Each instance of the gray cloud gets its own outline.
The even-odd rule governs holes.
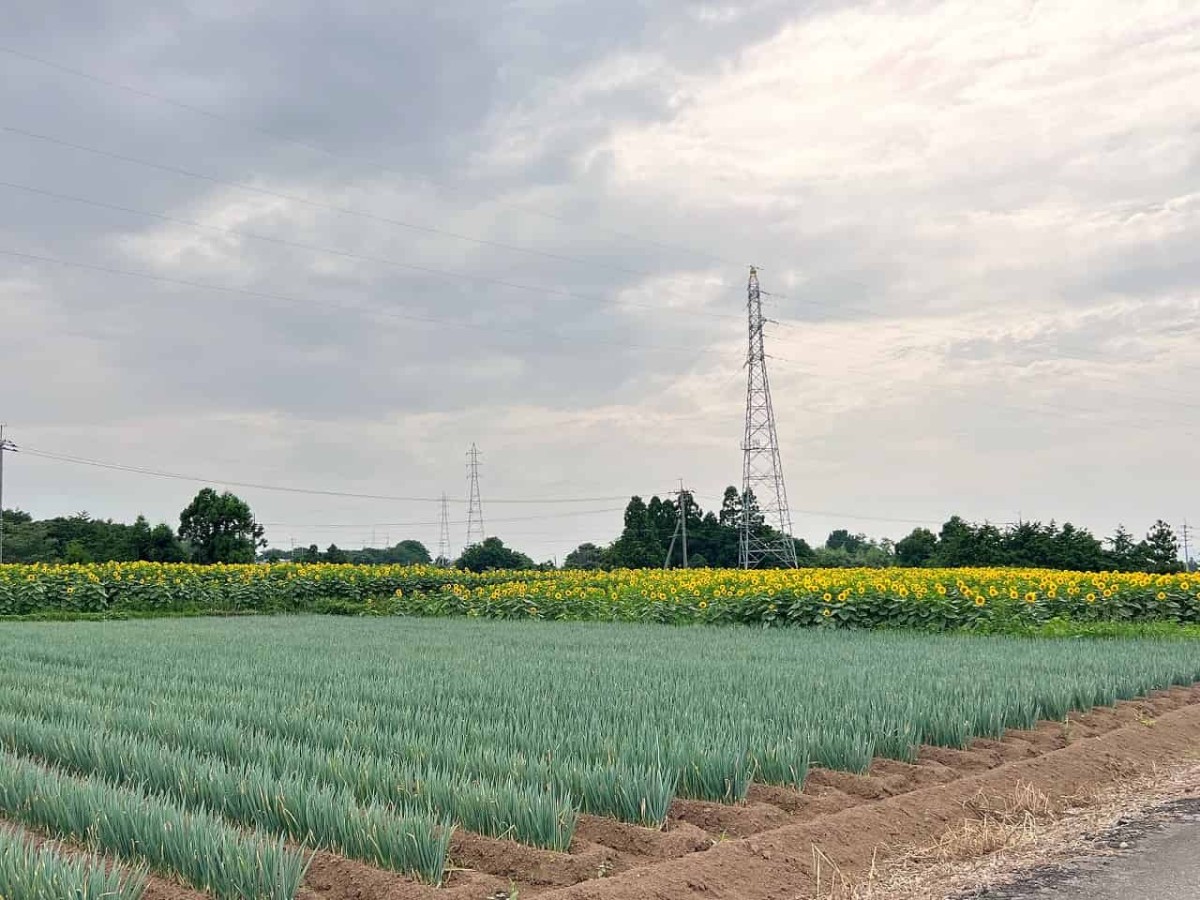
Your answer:
[[[486,450],[485,503],[496,530],[541,558],[616,533],[620,514],[500,500],[664,492],[681,476],[711,497],[739,476],[743,263],[760,263],[775,318],[773,383],[798,531],[813,540],[839,525],[895,534],[904,528],[852,515],[939,521],[954,511],[974,518],[1069,517],[1099,530],[1186,515],[1200,500],[1189,472],[1196,392],[1199,76],[1194,44],[1200,18],[1174,3],[965,3],[540,3],[356,4],[351,11],[312,4],[47,4],[15,12],[4,46],[214,113],[203,114],[0,52],[0,125],[208,176],[200,179],[0,130],[0,180],[198,223],[202,228],[0,187],[0,249],[164,278],[159,281],[0,255],[0,416],[28,446],[232,479],[410,496],[462,495],[462,451],[474,439]],[[26,458],[10,469],[9,499],[35,512],[173,518],[197,486]],[[346,501],[246,490],[275,541],[359,543],[368,533],[436,541],[436,515],[433,505]]]

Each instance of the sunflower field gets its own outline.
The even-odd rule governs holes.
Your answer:
[[[1195,574],[1089,573],[1023,569],[892,569],[528,571],[465,572],[428,566],[377,566],[293,564],[210,566],[124,562],[89,565],[9,565],[0,567],[0,616],[314,612],[517,619],[822,626],[992,630],[1064,620],[1075,622],[1200,622],[1200,577]]]

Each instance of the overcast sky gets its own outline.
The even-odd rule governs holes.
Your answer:
[[[7,9],[0,47],[0,416],[23,448],[208,478],[419,499],[374,501],[240,488],[276,546],[420,539],[436,551],[437,496],[450,494],[454,550],[465,538],[465,450],[479,443],[486,529],[541,560],[617,536],[624,497],[670,490],[682,476],[707,508],[741,475],[746,264],[759,264],[770,299],[770,375],[796,534],[818,542],[835,526],[895,537],[956,512],[974,520],[1069,519],[1107,535],[1119,521],[1141,533],[1157,518],[1200,521],[1200,9],[1194,1],[1018,0],[880,3],[664,0],[320,3],[241,0],[46,2]],[[6,459],[5,503],[42,516],[72,513],[172,521],[201,485],[23,455]]]

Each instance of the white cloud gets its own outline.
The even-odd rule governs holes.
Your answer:
[[[792,6],[770,3],[669,3],[648,25],[629,8],[563,14],[557,33],[543,33],[555,4],[506,4],[504,28],[480,14],[486,41],[420,45],[419,77],[402,68],[388,40],[370,48],[363,34],[398,25],[395,10],[364,14],[348,42],[303,20],[255,45],[249,24],[221,14],[222,55],[183,29],[187,63],[171,67],[162,43],[176,24],[162,11],[130,39],[116,77],[243,117],[248,109],[267,117],[270,130],[340,149],[330,156],[95,86],[103,121],[93,121],[79,85],[48,72],[35,109],[11,93],[14,109],[51,132],[369,214],[362,217],[97,160],[85,171],[68,151],[4,143],[5,167],[68,191],[201,222],[211,229],[46,208],[30,197],[0,212],[6,247],[298,297],[296,305],[22,264],[0,269],[0,346],[27,378],[0,386],[0,410],[30,443],[109,459],[260,481],[407,495],[461,494],[463,449],[476,440],[486,453],[485,504],[492,498],[665,491],[681,476],[710,496],[738,477],[744,376],[744,261],[760,263],[771,298],[771,374],[791,496],[796,507],[901,518],[1070,516],[1102,532],[1122,520],[1137,528],[1199,502],[1192,479],[1167,477],[1190,433],[1197,397],[1200,206],[1195,136],[1200,123],[1200,11],[1194,4],[1085,0],[911,2]],[[85,506],[100,514],[172,517],[194,487],[24,463],[12,486],[21,503],[45,515]],[[436,509],[250,493],[260,516],[279,523],[433,521]],[[240,93],[265,72],[293,73],[294,48],[307,40],[350,64],[341,81],[315,63],[311,82],[271,84],[265,100]],[[526,527],[548,552],[612,535],[617,515]],[[804,513],[796,519],[810,540],[839,525],[897,532],[896,528]],[[529,249],[523,253],[388,223],[387,217]],[[547,289],[543,293],[403,268],[384,260]],[[358,259],[230,235],[221,228],[345,251]],[[378,311],[471,322],[460,329],[378,315]],[[330,534],[299,528],[271,534],[327,544]],[[472,75],[457,89],[435,64]],[[85,68],[90,31],[74,42]]]

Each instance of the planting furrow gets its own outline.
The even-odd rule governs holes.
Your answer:
[[[78,779],[0,750],[0,813],[12,820],[77,843],[89,843],[101,851],[172,876],[224,900],[288,900],[295,897],[306,867],[306,856],[285,847],[282,840],[238,830],[206,810],[188,810],[155,795],[114,786],[95,778]]]

